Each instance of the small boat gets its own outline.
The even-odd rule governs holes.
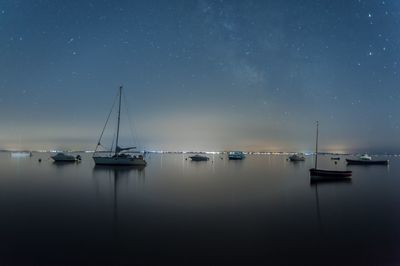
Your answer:
[[[290,161],[295,162],[301,161],[305,161],[305,158],[303,154],[294,154],[290,156],[289,159]]]
[[[188,157],[193,161],[208,161],[209,159],[209,157],[201,155],[196,155]]]
[[[140,153],[136,155],[132,155],[125,152],[132,150],[137,148],[135,147],[127,147],[123,148],[119,146],[119,134],[120,130],[121,110],[122,86],[120,86],[118,92],[119,106],[118,104],[117,127],[115,137],[115,142],[113,140],[113,144],[115,143],[115,148],[107,151],[98,151],[99,147],[104,147],[101,143],[102,137],[105,129],[109,120],[111,113],[113,110],[114,104],[107,118],[98,142],[94,153],[92,157],[96,165],[121,166],[145,166],[147,163],[144,158],[144,156]]]
[[[340,157],[331,157],[331,160],[340,160]]]
[[[318,159],[318,135],[319,123],[317,120],[316,127],[316,141],[315,162],[315,167],[309,170],[310,171],[310,175],[312,179],[316,179],[318,177],[319,180],[325,179],[331,181],[346,179],[350,179],[352,175],[352,171],[342,171],[330,170],[318,169],[317,165]]]
[[[23,151],[20,151],[16,152],[11,152],[11,157],[16,158],[27,157],[31,157],[32,155],[32,153],[31,152]]]
[[[243,152],[239,151],[232,151],[228,153],[228,159],[231,160],[241,160],[245,158],[245,156]]]
[[[53,162],[71,162],[80,161],[82,156],[78,155],[76,157],[72,155],[62,153],[58,153],[55,155],[50,157],[55,161]]]
[[[352,165],[387,165],[389,164],[389,160],[372,160],[372,157],[367,154],[363,154],[363,155],[358,158],[360,159],[346,159],[347,164]]]
[[[315,176],[332,177],[348,177],[352,175],[352,171],[341,171],[325,170],[312,168],[311,170],[310,168],[310,175]]]

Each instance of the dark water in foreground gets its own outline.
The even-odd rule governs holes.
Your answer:
[[[390,166],[354,166],[346,168],[354,171],[352,183],[327,183],[315,185],[310,184],[308,171],[314,160],[309,156],[305,162],[295,163],[288,162],[284,156],[250,155],[243,161],[229,161],[216,154],[213,162],[193,162],[184,160],[185,155],[151,155],[148,159],[148,167],[141,169],[95,167],[89,154],[84,154],[82,164],[55,164],[48,160],[49,154],[35,154],[30,158],[12,159],[9,153],[0,153],[0,265],[40,265],[44,264],[51,265],[190,265],[277,265],[281,264],[304,265],[316,264],[333,265],[400,264],[400,157],[390,157]],[[336,167],[328,156],[321,156],[320,166],[341,169],[346,169],[343,158]],[[40,157],[45,159],[40,163],[36,160]]]

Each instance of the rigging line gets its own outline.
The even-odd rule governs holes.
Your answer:
[[[125,109],[125,111],[127,114],[129,125],[131,136],[134,142],[134,146],[138,146],[139,147],[141,146],[138,140],[135,136],[135,131],[136,131],[134,127],[134,123],[133,123],[131,118],[129,114],[130,114],[129,106],[127,102],[127,98],[125,92],[122,92],[124,101]]]
[[[114,146],[114,143],[116,139],[116,132],[114,132],[113,139],[112,138],[111,148],[109,152],[110,152],[110,156],[113,152]]]
[[[98,141],[96,147],[95,152],[96,152],[101,140],[105,130],[110,117],[114,108],[115,104],[118,94],[117,94],[114,99],[111,109],[107,117],[106,122],[104,126]]]

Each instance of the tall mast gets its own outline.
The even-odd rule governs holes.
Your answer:
[[[115,153],[117,156],[118,150],[118,143],[119,137],[120,121],[121,104],[122,88],[122,86],[120,86],[119,89],[119,103],[118,112],[117,129],[116,142]]]
[[[317,120],[316,125],[316,143],[315,158],[315,169],[317,169],[318,153],[318,135],[319,123]]]

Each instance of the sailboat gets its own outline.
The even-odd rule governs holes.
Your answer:
[[[352,174],[352,171],[336,171],[330,170],[318,169],[318,164],[317,166],[318,160],[318,137],[319,123],[317,120],[316,125],[316,141],[315,162],[315,167],[310,169],[310,176],[313,177],[322,177],[325,179],[334,180],[338,180],[351,178]]]
[[[127,147],[123,148],[119,146],[120,121],[121,119],[121,106],[122,88],[120,85],[118,93],[119,103],[118,108],[117,127],[115,143],[115,148],[110,151],[103,152],[97,150],[101,146],[101,140],[111,114],[112,110],[111,109],[110,113],[107,118],[105,125],[101,134],[94,153],[93,158],[96,165],[111,165],[116,166],[120,165],[133,166],[145,166],[147,163],[144,158],[142,154],[134,155],[125,153],[123,152],[135,149],[137,147]]]

